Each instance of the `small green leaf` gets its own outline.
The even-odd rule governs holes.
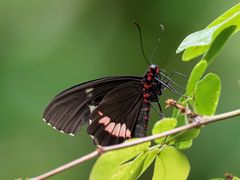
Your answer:
[[[219,99],[220,94],[221,90],[221,83],[220,79],[216,74],[210,73],[203,78],[203,79],[198,82],[195,89],[194,98],[194,106],[196,113],[200,114],[201,115],[209,115],[209,116],[214,114],[216,110]]]
[[[145,158],[143,166],[142,171],[139,175],[138,177],[140,177],[146,170],[151,164],[153,162],[157,155],[160,151],[160,150],[159,148],[155,148],[153,149],[148,151],[147,153],[148,153],[146,158]]]
[[[240,13],[240,3],[237,4],[225,12],[216,19],[210,24],[209,23],[208,27],[212,27],[223,22],[228,19],[234,15],[236,15],[239,11]]]
[[[200,62],[196,64],[192,71],[188,80],[186,91],[186,95],[191,96],[192,96],[193,93],[195,88],[196,84],[202,76],[204,73],[206,69],[208,64],[207,63],[205,60],[201,60]]]
[[[230,26],[236,26],[236,28],[232,33],[228,33],[228,36],[224,36],[227,38],[231,36],[231,34],[238,32],[240,28],[240,4],[237,4],[237,5],[230,9],[220,16],[204,29],[197,32],[193,33],[186,37],[180,45],[177,50],[177,54],[178,53],[184,50],[183,57],[182,56],[183,61],[188,61],[203,54],[208,51],[215,39],[222,31]],[[221,43],[220,44],[222,45],[219,45],[221,48],[217,48],[219,53],[221,49],[226,41],[222,39]],[[218,54],[216,53],[212,53],[213,57]]]
[[[190,169],[190,165],[188,160],[186,156],[180,151],[175,148],[176,147],[168,146],[164,146],[161,151],[157,157],[155,163],[153,178],[151,179],[156,180],[160,180],[158,179],[165,180],[186,180],[189,174]]]
[[[148,153],[147,152],[143,152],[133,160],[124,164],[117,168],[113,174],[112,175],[110,179],[113,180],[117,180],[115,179],[122,180],[131,180],[135,179],[139,176],[142,171],[144,160],[146,157]]]
[[[182,60],[184,61],[188,61],[202,54],[206,51],[208,45],[211,43],[213,34],[215,32],[216,28],[207,28],[193,33],[189,35],[182,41],[177,50],[176,53],[179,53],[184,50],[186,51],[183,54]]]
[[[204,56],[203,59],[205,59],[208,63],[208,64],[212,63],[214,59],[219,53],[223,48],[226,42],[235,31],[237,27],[238,26],[232,25],[228,27],[221,31],[212,43],[212,44],[207,52]]]
[[[240,178],[239,178],[235,176],[235,178],[234,176],[232,180],[240,180]]]
[[[110,178],[118,167],[122,164],[130,160],[138,155],[143,152],[147,150],[150,145],[150,142],[146,142],[148,143],[145,143],[130,147],[122,149],[109,152],[102,155],[98,159],[93,167],[93,168],[90,175],[90,179],[94,180],[97,179],[110,179]]]
[[[188,149],[192,146],[192,144],[193,140],[188,140],[186,141],[182,141],[175,144],[176,147],[181,150]]]
[[[152,130],[152,134],[155,135],[153,134],[158,134],[164,132],[175,128],[177,124],[177,120],[174,118],[165,118],[161,120],[156,123],[155,124]],[[165,137],[157,139],[154,141],[157,143],[161,143],[165,138]]]
[[[225,180],[222,178],[212,178],[209,180]]]
[[[168,140],[169,142],[170,140],[170,144],[174,144],[180,142],[191,140],[195,138],[199,135],[200,131],[200,128],[191,128],[193,129],[186,130],[174,135],[170,136]]]

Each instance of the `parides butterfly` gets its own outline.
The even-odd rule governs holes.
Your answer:
[[[74,136],[84,124],[88,124],[87,133],[93,137],[95,143],[102,146],[106,146],[120,143],[127,139],[134,137],[144,137],[146,134],[149,117],[150,106],[152,102],[159,102],[159,96],[161,95],[164,88],[168,88],[174,91],[168,83],[170,79],[168,76],[161,72],[158,66],[152,64],[143,77],[133,76],[125,76],[107,77],[91,81],[77,85],[66,90],[57,95],[50,103],[45,110],[43,116],[44,120],[55,129]],[[164,80],[161,80],[161,75],[164,75]],[[167,83],[163,81],[167,79]]]

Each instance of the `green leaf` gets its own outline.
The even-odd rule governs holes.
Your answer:
[[[159,148],[155,148],[153,149],[148,151],[147,154],[148,152],[147,156],[144,161],[142,170],[138,177],[140,177],[146,170],[151,164],[153,162],[157,155],[160,151],[160,150]]]
[[[168,141],[170,145],[174,145],[173,144],[177,147],[179,148],[177,149],[187,149],[191,147],[192,145],[193,139],[194,139],[199,136],[200,130],[200,128],[192,128],[194,129],[190,129],[179,133],[174,135],[172,135],[167,139],[167,143]]]
[[[182,141],[175,144],[176,147],[181,150],[188,149],[192,146],[192,144],[193,140],[188,140],[186,141]]]
[[[206,69],[208,64],[207,63],[205,60],[201,60],[200,62],[196,64],[192,71],[188,80],[186,91],[186,95],[191,96],[192,96],[193,93],[195,88],[196,84],[202,76],[204,73]]]
[[[130,147],[122,149],[109,152],[102,155],[98,159],[95,164],[91,172],[90,176],[90,180],[101,179],[110,179],[110,178],[118,167],[124,163],[130,160],[138,155],[143,152],[147,150],[150,145],[150,142],[146,142],[148,143],[145,143]]]
[[[153,134],[158,134],[164,132],[175,128],[177,124],[177,120],[174,118],[165,118],[161,120],[157,122],[156,122],[152,130],[152,134],[155,135]],[[163,138],[156,139],[155,142],[158,143],[162,143],[160,142],[164,141],[165,137],[161,137]]]
[[[216,74],[210,73],[203,78],[203,79],[198,82],[195,89],[194,98],[194,104],[195,112],[201,115],[209,115],[209,116],[214,114],[216,110],[219,99],[220,94],[221,90],[221,83],[220,79]]]
[[[240,4],[238,4],[232,8],[219,17],[204,29],[197,32],[193,33],[186,37],[180,45],[177,50],[177,54],[178,53],[184,50],[185,50],[182,58],[184,62],[185,61],[188,61],[203,54],[208,51],[208,50],[214,41],[217,36],[225,29],[230,26],[236,26],[236,30],[228,36],[227,35],[227,39],[231,34],[238,32],[240,28]],[[226,42],[222,41],[221,46]],[[219,51],[222,49],[218,47]]]
[[[220,24],[228,19],[230,19],[228,18],[238,14],[240,11],[240,3],[239,3],[237,4],[231,8],[227,11],[225,12],[216,19],[210,24],[209,23],[208,27],[212,27],[216,25]]]
[[[225,180],[222,178],[212,178],[209,180]]]
[[[157,157],[155,163],[153,178],[151,179],[156,180],[160,180],[158,179],[165,180],[186,180],[189,174],[190,169],[190,165],[188,160],[186,156],[180,151],[175,148],[176,147],[168,146],[164,146],[161,151]]]
[[[219,34],[212,43],[212,44],[207,52],[204,56],[203,59],[205,59],[208,63],[208,64],[212,63],[214,59],[219,53],[223,48],[226,42],[234,32],[236,30],[237,26],[233,25],[230,26],[221,31]]]
[[[170,140],[170,144],[174,144],[179,142],[191,140],[195,138],[199,135],[200,131],[200,128],[191,128],[193,129],[186,130],[174,135],[171,135],[168,140],[169,142]]]
[[[239,178],[235,176],[234,176],[232,180],[240,180],[240,178]]]
[[[143,152],[133,160],[124,164],[117,168],[113,174],[112,175],[110,179],[113,180],[117,180],[115,179],[122,180],[131,180],[135,179],[139,176],[142,171],[144,160],[146,157],[148,153],[147,152]]]

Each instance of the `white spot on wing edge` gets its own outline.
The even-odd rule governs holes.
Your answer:
[[[71,136],[76,136],[72,133],[67,133],[62,130],[58,130],[56,127],[49,123],[47,123],[48,125],[53,127],[53,129],[57,130],[62,133],[67,134]],[[43,118],[43,121],[46,122],[46,119]]]
[[[93,123],[92,122],[91,118],[90,120],[89,118],[89,124]]]
[[[91,92],[92,90],[93,92],[93,88],[89,88],[85,90],[86,95],[87,94]]]
[[[87,106],[89,107],[91,113],[96,107],[96,106],[91,105]]]

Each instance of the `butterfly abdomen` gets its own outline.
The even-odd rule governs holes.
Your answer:
[[[149,119],[150,107],[150,102],[153,102],[158,101],[157,92],[156,94],[155,89],[158,89],[162,87],[154,87],[158,85],[156,84],[155,83],[154,78],[159,76],[159,68],[155,65],[151,65],[149,69],[145,74],[143,79],[142,80],[142,90],[143,100],[141,108],[139,114],[137,122],[135,126],[134,137],[142,137],[146,136],[147,128]]]

